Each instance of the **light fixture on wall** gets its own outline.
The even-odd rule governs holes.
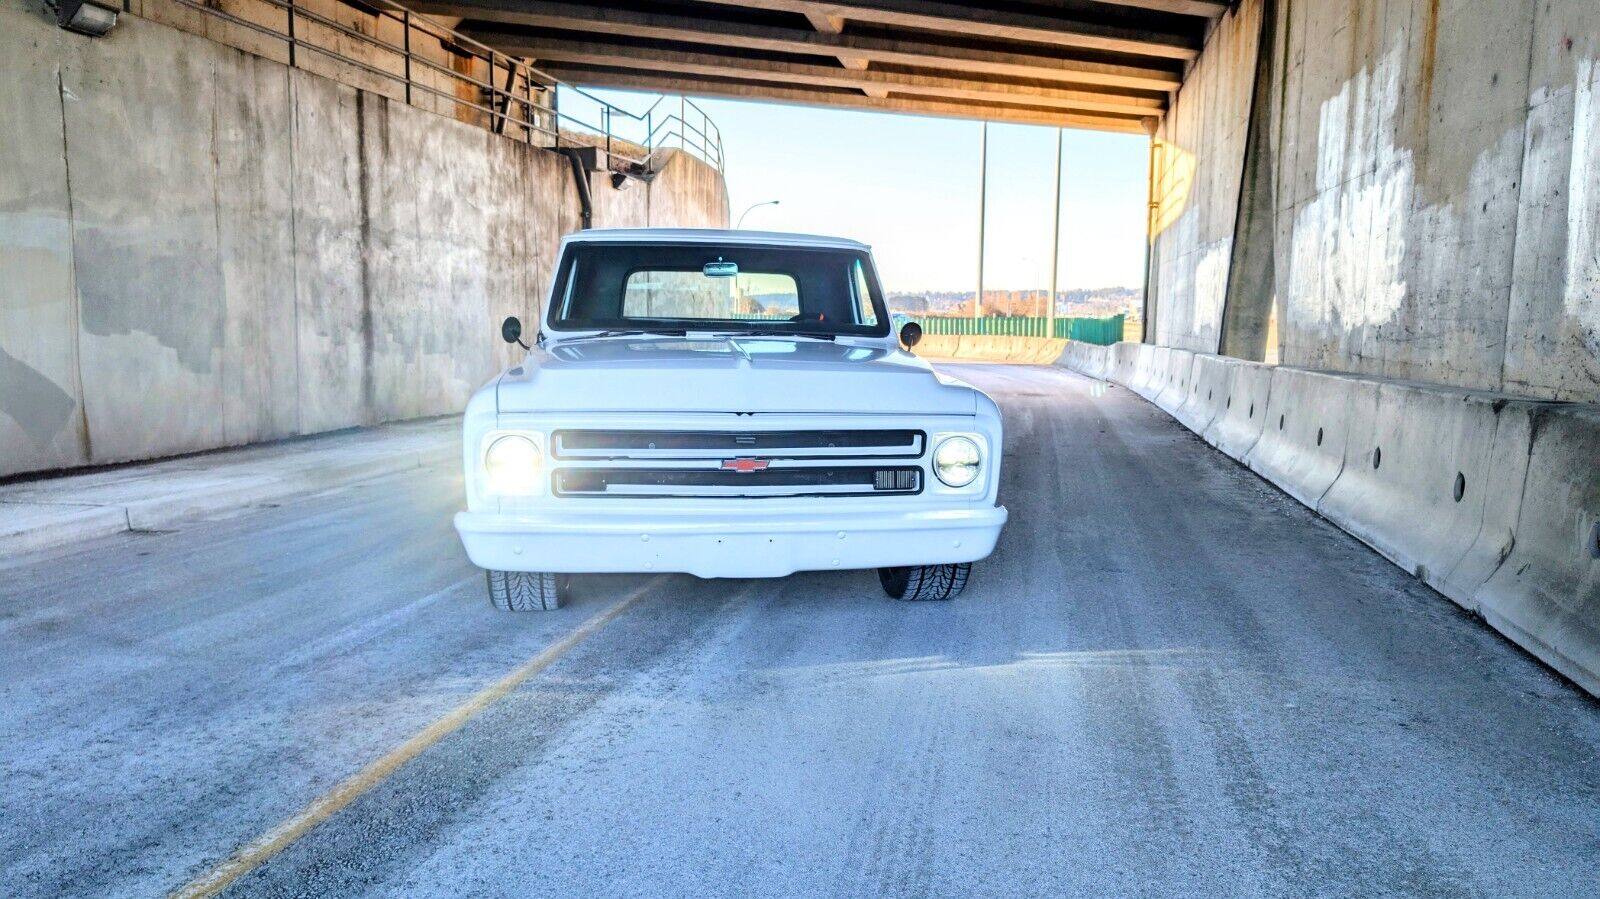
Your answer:
[[[632,181],[626,174],[619,172],[613,172],[611,175],[611,184],[614,189],[619,190],[625,190],[631,187]]]
[[[115,26],[120,10],[120,5],[106,0],[60,0],[57,10],[58,24],[60,28],[91,36],[102,36]]]

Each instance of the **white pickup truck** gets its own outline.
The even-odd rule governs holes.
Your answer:
[[[875,569],[887,594],[906,600],[948,599],[962,592],[973,562],[991,554],[1008,513],[997,503],[1002,427],[998,406],[982,392],[938,372],[899,346],[915,344],[921,329],[911,322],[895,335],[867,246],[844,239],[742,231],[627,229],[582,231],[564,239],[542,323],[523,363],[504,372],[472,396],[464,419],[465,509],[454,522],[471,560],[486,570],[492,603],[505,610],[555,609],[572,574],[675,572],[707,577],[778,577],[806,570]],[[510,317],[501,328],[505,340],[521,343],[521,323]]]

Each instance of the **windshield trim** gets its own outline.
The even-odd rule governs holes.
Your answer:
[[[719,241],[640,241],[565,242],[555,273],[544,316],[544,332],[553,338],[578,337],[606,331],[666,331],[711,332],[733,336],[786,336],[819,338],[842,337],[881,339],[893,335],[893,326],[872,254],[869,249],[837,246],[804,246],[751,243],[740,245],[760,249],[777,249],[795,252],[836,254],[859,262],[867,278],[870,305],[877,320],[876,324],[837,325],[819,332],[814,321],[791,322],[766,320],[653,318],[596,319],[579,322],[563,317],[571,306],[580,254],[575,250],[620,247],[668,247],[699,246],[711,251],[729,244]]]

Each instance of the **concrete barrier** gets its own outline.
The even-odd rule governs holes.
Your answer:
[[[1162,380],[1171,351],[1168,347],[1150,347],[1141,352],[1136,362],[1134,376],[1125,386],[1147,399],[1153,400],[1159,389],[1156,385]]]
[[[1309,507],[1316,509],[1343,469],[1351,409],[1376,403],[1377,382],[1297,369],[1275,368],[1270,375],[1272,384],[1262,436],[1244,460],[1248,466]]]
[[[959,350],[959,336],[953,335],[926,335],[918,343],[914,349],[915,354],[926,358],[943,359],[957,358]]]
[[[1192,431],[1202,435],[1223,407],[1231,383],[1233,366],[1229,361],[1216,356],[1198,355],[1193,358],[1189,373],[1177,384],[1183,400],[1170,413]]]
[[[1156,372],[1151,387],[1154,402],[1170,414],[1182,403],[1185,393],[1185,386],[1192,378],[1197,354],[1182,349],[1171,349]]]
[[[1116,357],[1111,347],[1069,341],[1057,359],[1052,361],[1093,377],[1104,380],[1110,379],[1115,369]]]
[[[1272,389],[1273,368],[1230,359],[1227,364],[1228,378],[1221,408],[1200,433],[1207,442],[1236,459],[1244,459],[1263,435]]]
[[[1321,513],[1436,589],[1445,587],[1445,576],[1461,561],[1478,537],[1483,521],[1485,487],[1496,475],[1490,468],[1498,417],[1505,406],[1484,395],[1395,383],[1377,384],[1376,403],[1357,403],[1350,412],[1342,472],[1317,506]],[[1462,584],[1449,592],[1470,609],[1476,584]]]
[[[1591,405],[1550,406],[1529,404],[1527,422],[1531,442],[1526,455],[1526,471],[1520,491],[1521,503],[1513,525],[1511,549],[1477,592],[1477,608],[1489,623],[1595,695],[1600,696],[1600,479],[1595,466],[1600,457],[1600,410]],[[1519,433],[1514,421],[1506,441],[1495,448],[1494,461],[1517,462]],[[1505,524],[1503,514],[1489,518],[1498,526]]]
[[[1163,347],[1120,343],[1113,348],[1066,347],[1056,363],[1125,386],[1159,406],[1206,439],[1470,611],[1593,694],[1600,696],[1600,480],[1594,469],[1600,454],[1600,409],[1590,405],[1541,403],[1504,396],[1359,376],[1275,367]]]
[[[1109,373],[1107,379],[1126,386],[1136,377],[1141,356],[1143,344],[1120,343],[1112,347],[1113,361],[1113,367]]]
[[[914,348],[915,353],[926,358],[971,361],[1012,362],[1038,364],[1053,364],[1073,342],[1059,339],[976,335],[927,335]]]

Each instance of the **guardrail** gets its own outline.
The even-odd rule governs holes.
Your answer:
[[[342,4],[371,20],[370,33],[306,5],[306,0],[253,0],[251,5],[231,4],[224,10],[213,0],[168,0],[173,4],[282,43],[289,67],[306,68],[310,56],[350,70],[389,97],[437,112],[445,108],[458,118],[476,119],[491,131],[541,147],[598,146],[638,174],[653,174],[661,150],[681,148],[721,171],[724,163],[720,131],[703,109],[686,98],[661,96],[641,114],[626,110],[390,0],[341,0]]]
[[[1124,339],[1126,317],[1120,314],[1109,318],[1059,317],[1051,319],[1045,317],[997,316],[978,318],[951,316],[912,316],[928,335],[981,336],[1050,337],[1100,345],[1111,345]]]

